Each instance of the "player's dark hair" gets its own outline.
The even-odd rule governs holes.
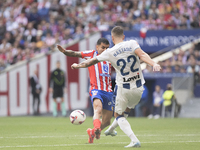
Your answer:
[[[172,90],[172,85],[171,84],[167,84],[167,90]]]
[[[124,35],[124,32],[122,27],[120,26],[116,26],[112,29],[111,33],[115,36],[120,37]]]
[[[101,43],[103,43],[107,45],[109,45],[109,41],[105,38],[101,38],[97,41],[97,45],[101,45]]]

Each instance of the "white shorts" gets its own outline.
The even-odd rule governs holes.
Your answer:
[[[139,102],[141,98],[142,94],[144,90],[143,86],[142,86],[138,88],[127,89],[122,87],[120,87],[118,86],[116,95],[115,106],[115,112],[119,114],[120,116],[124,112],[127,107],[130,108],[130,109],[135,107]]]

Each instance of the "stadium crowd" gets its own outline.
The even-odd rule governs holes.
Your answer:
[[[173,53],[173,56],[170,58],[164,61],[159,62],[162,68],[161,72],[166,73],[193,73],[195,78],[195,83],[200,83],[200,47],[200,43],[196,43],[198,44],[193,44],[193,46],[189,49],[187,51],[183,51],[180,48],[178,53]],[[143,70],[143,73],[153,73],[153,71],[151,67],[147,65],[146,69]]]
[[[113,26],[118,25],[123,26],[125,30],[139,30],[144,27],[149,30],[180,29],[184,29],[199,28],[200,24],[200,0],[122,0],[53,0],[1,0],[0,3],[0,72],[8,66],[16,63],[22,60],[28,60],[41,52],[45,54],[54,49],[55,45],[58,43],[62,45],[66,44],[74,40],[80,39],[87,35],[97,31],[105,31],[110,30]],[[199,73],[200,58],[199,49],[194,49],[197,47],[193,47],[186,52],[181,51],[165,62],[160,62],[161,66],[163,66],[163,72],[190,72],[198,70]],[[150,71],[147,67],[146,72]],[[186,68],[182,66],[188,66]]]

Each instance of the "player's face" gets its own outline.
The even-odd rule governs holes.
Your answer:
[[[60,68],[60,63],[58,61],[56,64],[57,68]]]
[[[98,54],[100,54],[105,50],[108,48],[109,48],[109,44],[101,43],[100,45],[96,45],[96,48],[98,52]]]

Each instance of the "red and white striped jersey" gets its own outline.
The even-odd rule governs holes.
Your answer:
[[[112,92],[111,79],[111,64],[107,61],[102,61],[92,66],[88,67],[90,79],[90,91],[94,89],[102,90],[103,91]],[[86,59],[90,59],[97,56],[98,54],[98,52],[94,50],[91,50],[87,51],[83,51],[81,52],[82,58]]]

